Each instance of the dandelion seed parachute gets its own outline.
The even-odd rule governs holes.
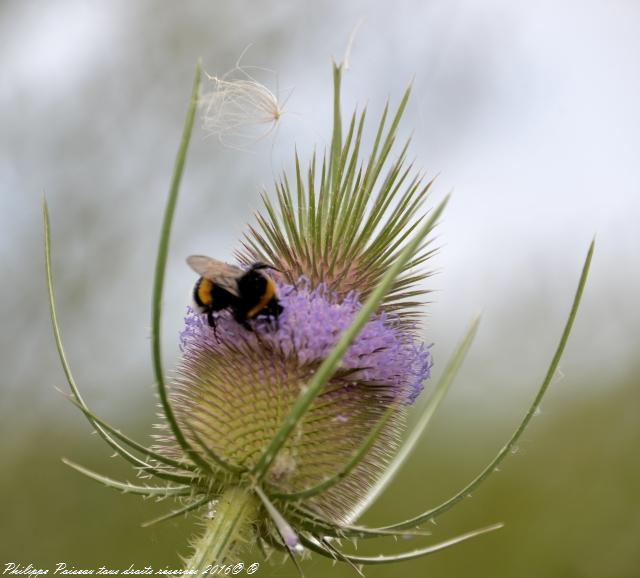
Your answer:
[[[275,94],[264,85],[245,73],[245,78],[222,77],[210,76],[213,86],[211,90],[202,94],[200,98],[200,104],[203,111],[202,116],[203,129],[210,135],[215,136],[223,143],[247,144],[265,137],[276,127],[283,112],[281,104]]]

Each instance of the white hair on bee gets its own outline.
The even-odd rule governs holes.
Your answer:
[[[276,127],[283,113],[283,106],[274,92],[247,73],[246,69],[238,64],[233,70],[222,77],[206,75],[213,84],[213,89],[200,95],[203,128],[210,136],[216,136],[224,144],[250,144],[268,136]]]

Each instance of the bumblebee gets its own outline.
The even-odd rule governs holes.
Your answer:
[[[206,314],[209,325],[216,331],[216,323],[214,313],[226,309],[230,309],[235,320],[248,330],[253,330],[247,321],[263,315],[277,320],[283,309],[278,300],[275,282],[266,274],[265,269],[275,269],[267,264],[256,262],[247,271],[206,256],[192,255],[186,259],[188,265],[200,276],[193,289],[193,300],[198,311]]]

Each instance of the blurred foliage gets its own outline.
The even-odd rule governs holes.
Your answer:
[[[640,403],[639,379],[636,371],[621,383],[607,383],[608,396],[586,395],[557,410],[553,391],[545,406],[546,410],[535,419],[519,451],[468,501],[430,527],[435,541],[494,521],[505,521],[505,529],[405,566],[384,566],[367,569],[367,576],[396,576],[399,571],[409,576],[501,578],[568,577],[636,577],[640,559],[637,538],[640,534],[640,511],[638,507],[640,423],[632,409]],[[146,565],[179,567],[178,554],[186,555],[186,539],[192,534],[194,518],[166,522],[148,529],[140,529],[140,523],[169,509],[170,503],[141,502],[136,496],[121,496],[78,475],[59,462],[63,454],[113,477],[126,477],[128,468],[122,463],[107,460],[101,443],[88,435],[79,415],[63,423],[45,419],[33,425],[28,441],[4,455],[0,492],[4,498],[0,560],[50,566],[60,561],[80,567]],[[517,408],[472,420],[451,403],[446,404],[406,469],[366,520],[370,525],[401,519],[421,506],[427,507],[447,497],[465,483],[491,456],[519,418]],[[399,551],[412,548],[418,538],[399,543],[388,540],[357,544],[359,552]],[[134,407],[122,427],[144,437],[139,425],[153,420],[148,407]],[[296,576],[289,561],[285,566],[264,564],[259,576]],[[307,576],[326,576],[331,565],[315,558],[305,566]],[[331,576],[352,576],[351,568],[336,566]],[[245,560],[260,558],[257,551]]]

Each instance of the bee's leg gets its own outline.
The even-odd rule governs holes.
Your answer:
[[[273,317],[275,321],[275,328],[277,332],[279,329],[279,317],[282,311],[283,311],[283,307],[277,302],[274,304],[273,311]]]
[[[264,311],[263,313],[266,318],[270,331],[279,331],[279,314],[281,310],[281,306],[277,303],[275,307],[271,303]]]
[[[236,322],[242,326],[247,330],[253,332],[253,329],[249,323],[246,316],[246,312],[242,310],[236,310],[234,313],[234,318]]]
[[[208,310],[207,312],[207,316],[208,324],[212,327],[214,332],[214,336],[217,342],[220,343],[220,340],[217,334],[217,327],[215,318],[212,310]]]

